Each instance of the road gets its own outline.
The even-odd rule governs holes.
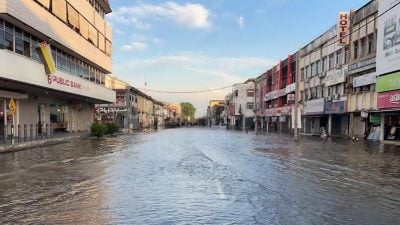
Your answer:
[[[63,144],[0,155],[0,224],[305,224],[365,224],[400,224],[400,148],[396,146],[385,146],[375,142],[357,142],[342,139],[324,140],[315,137],[304,137],[297,143],[293,142],[292,137],[285,134],[259,134],[229,131],[222,128],[183,128],[97,139],[85,139]]]

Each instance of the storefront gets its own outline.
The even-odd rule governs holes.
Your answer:
[[[328,124],[328,117],[324,115],[324,107],[325,99],[323,98],[319,98],[321,99],[318,99],[307,101],[304,107],[303,124],[303,130],[304,134],[319,135],[321,134],[321,130],[327,128]]]
[[[383,92],[378,94],[378,109],[381,110],[381,125],[383,122],[383,140],[400,140],[400,90],[393,91]]]
[[[325,112],[328,116],[328,122],[327,133],[330,135],[347,135],[348,133],[348,127],[349,121],[347,113],[346,115],[347,109],[347,100],[341,100],[339,101],[325,102]]]

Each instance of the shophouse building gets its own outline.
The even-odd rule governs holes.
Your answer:
[[[291,132],[292,126],[291,116],[294,105],[296,85],[297,57],[297,52],[296,54],[290,55],[265,73],[266,79],[266,85],[264,99],[265,110],[264,114],[265,118],[263,127],[265,127],[268,131],[277,132]]]
[[[348,94],[348,111],[350,116],[349,121],[349,136],[354,137],[363,138],[370,134],[370,139],[379,139],[380,125],[380,115],[375,113],[377,109],[377,93],[375,92],[376,78],[376,53],[377,33],[378,31],[376,22],[378,13],[378,1],[374,0],[369,2],[365,5],[352,13],[351,25],[350,46],[349,45],[350,56],[348,64],[347,80]]]
[[[94,104],[115,102],[115,92],[105,87],[105,75],[111,73],[112,69],[111,50],[112,37],[111,27],[104,21],[104,15],[111,12],[110,4],[105,0],[82,1],[72,0],[1,0],[0,6],[0,135],[4,140],[11,135],[11,126],[15,127],[14,136],[29,138],[38,134],[48,134],[59,131],[66,132],[88,131],[93,121]]]
[[[255,89],[255,79],[249,79],[243,83],[238,83],[233,85],[232,92],[232,101],[231,105],[234,105],[234,112],[232,117],[230,121],[232,128],[241,130],[248,129],[254,129],[254,123],[255,113],[254,109],[255,101],[254,103]]]
[[[378,12],[379,18],[377,22],[378,37],[377,42],[376,71],[378,77],[376,80],[377,104],[377,111],[373,112],[369,115],[370,119],[369,121],[374,124],[380,119],[380,129],[379,140],[400,141],[400,23],[399,19],[400,9],[400,3],[387,0],[380,0]]]
[[[255,131],[262,130],[264,129],[265,119],[265,113],[266,105],[264,100],[266,92],[266,73],[259,75],[255,80],[255,110],[256,114],[255,127]]]
[[[346,81],[347,65],[349,58],[349,51],[348,44],[342,44],[338,38],[338,26],[334,25],[326,32],[308,44],[299,51],[299,67],[300,73],[299,92],[299,96],[301,104],[300,108],[303,114],[302,119],[303,126],[301,131],[305,134],[317,135],[321,134],[321,130],[325,130],[328,135],[346,135],[348,131],[347,98],[346,87]],[[346,14],[348,20],[350,14]]]
[[[225,100],[210,100],[209,103],[209,105],[207,109],[207,118],[208,124],[209,126],[216,125],[225,124],[224,118],[225,104]]]

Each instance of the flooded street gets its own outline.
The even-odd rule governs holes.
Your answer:
[[[308,137],[295,144],[289,135],[243,133],[228,131],[224,129],[184,128],[136,134],[98,140],[87,139],[59,145],[0,155],[0,224],[305,224],[400,224],[400,148],[396,146],[386,146],[373,142],[356,142],[342,139],[323,141],[319,138]]]

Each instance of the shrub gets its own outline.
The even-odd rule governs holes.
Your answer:
[[[98,123],[94,123],[93,125],[92,123],[91,130],[91,135],[94,136],[99,137],[97,138],[104,136],[104,135],[107,131],[108,129],[106,125],[104,124]]]
[[[108,123],[106,124],[107,128],[106,134],[113,134],[119,131],[119,126],[115,123]]]

